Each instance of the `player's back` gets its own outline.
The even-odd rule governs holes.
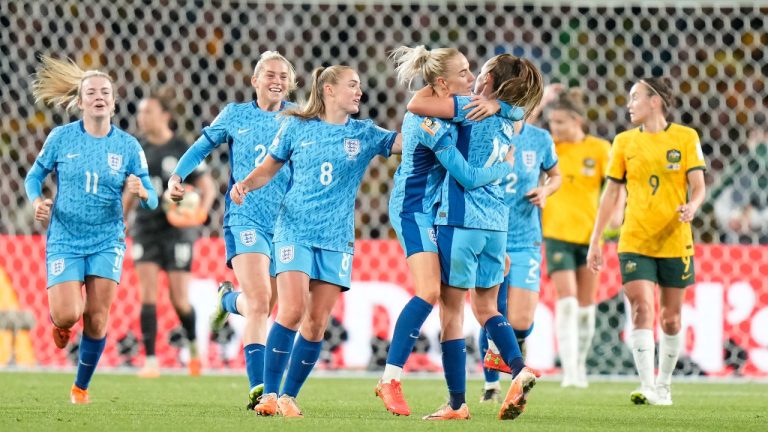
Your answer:
[[[508,210],[504,202],[504,196],[498,181],[472,190],[465,190],[453,177],[447,175],[441,193],[441,201],[436,221],[436,225],[447,225],[498,231],[506,231]],[[472,167],[487,167],[503,161],[514,134],[513,121],[494,115],[479,122],[463,119],[464,113],[459,113],[461,118],[457,126],[457,148]],[[461,108],[470,102],[470,97],[454,97],[454,105]]]
[[[445,169],[438,161],[435,155],[434,147],[441,137],[456,127],[443,120],[428,117],[424,117],[408,112],[404,118],[401,130],[403,135],[402,144],[402,159],[394,176],[394,185],[390,196],[389,211],[394,214],[407,213],[429,213],[439,198],[440,188],[445,177]]]
[[[541,217],[541,211],[525,197],[526,193],[537,187],[543,171],[549,170],[557,164],[557,160],[551,135],[545,130],[525,123],[518,134],[511,140],[515,148],[515,159],[514,172],[505,178],[502,183],[506,204],[509,208],[508,229],[508,238],[507,245],[508,249],[517,248],[536,247],[540,246],[542,238]]]

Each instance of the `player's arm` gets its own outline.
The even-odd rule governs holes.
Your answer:
[[[407,110],[417,115],[449,119],[455,122],[465,120],[479,121],[498,113],[503,117],[513,120],[523,119],[524,111],[518,107],[514,107],[499,100],[487,99],[481,96],[473,96],[471,101],[460,109],[456,107],[456,99],[452,96],[438,97],[431,88],[427,86],[416,92],[407,105]]]
[[[525,196],[530,202],[540,208],[544,208],[547,197],[558,191],[562,184],[562,177],[559,171],[558,165],[556,164],[551,168],[544,171],[545,175],[541,180],[539,186],[527,192]]]
[[[690,200],[685,204],[678,206],[677,210],[680,214],[679,220],[682,222],[687,223],[692,221],[696,212],[701,205],[705,197],[705,183],[703,170],[699,169],[688,171],[687,177],[690,193]]]
[[[268,154],[263,163],[251,171],[245,179],[234,184],[230,192],[230,198],[238,205],[242,204],[248,192],[259,189],[268,183],[282,167],[285,161],[278,161],[272,154]]]
[[[601,270],[603,265],[602,252],[600,242],[601,235],[614,214],[620,202],[621,191],[624,187],[624,184],[610,177],[600,201],[594,228],[591,235],[590,240],[589,251],[587,257],[587,265],[592,271],[596,273]]]
[[[507,158],[501,163],[497,163],[489,167],[479,168],[471,166],[457,148],[453,145],[447,145],[437,150],[435,154],[437,158],[446,169],[451,176],[463,187],[468,190],[475,189],[486,185],[502,178],[512,173],[514,164],[514,149],[510,149],[507,153]],[[450,134],[445,134],[440,141],[451,139]]]
[[[34,216],[37,221],[46,222],[50,217],[50,213],[52,205],[52,200],[42,196],[42,188],[43,182],[46,177],[51,171],[43,166],[40,162],[36,161],[28,173],[25,179],[25,190],[28,198],[33,205],[35,211]]]
[[[184,189],[181,184],[187,176],[189,176],[205,159],[216,147],[217,145],[204,130],[202,135],[182,156],[168,181],[167,190],[172,200],[177,201],[183,200]],[[205,197],[203,194],[201,203],[205,204]],[[214,199],[211,195],[211,206]],[[201,187],[201,193],[203,192]]]
[[[139,198],[139,203],[142,208],[149,209],[155,209],[158,205],[158,196],[151,183],[148,173],[145,171],[139,173],[139,175],[132,174],[127,177],[125,184],[125,189],[130,194],[134,195]]]
[[[390,150],[390,154],[395,154],[399,155],[402,154],[402,133],[398,133],[394,141]]]

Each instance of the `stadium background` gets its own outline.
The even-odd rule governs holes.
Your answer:
[[[134,132],[137,101],[156,86],[172,86],[176,91],[176,131],[191,143],[227,102],[251,100],[250,75],[261,51],[278,50],[296,65],[301,98],[306,78],[315,66],[344,62],[359,70],[365,93],[360,115],[397,130],[409,94],[396,84],[387,53],[399,45],[455,46],[467,55],[475,71],[490,56],[506,51],[533,59],[548,81],[583,87],[589,99],[589,133],[609,139],[629,126],[625,107],[628,88],[637,77],[667,75],[675,82],[679,105],[672,118],[698,130],[708,162],[709,199],[695,221],[699,284],[687,294],[689,335],[681,369],[688,374],[766,374],[768,370],[768,295],[765,238],[758,230],[739,241],[753,246],[716,245],[727,238],[726,227],[717,224],[713,208],[718,193],[728,186],[729,171],[749,157],[749,134],[765,128],[768,27],[765,19],[768,8],[730,2],[728,7],[698,5],[694,2],[657,2],[659,7],[616,7],[617,2],[578,2],[576,7],[551,2],[525,3],[335,2],[331,4],[297,3],[98,0],[89,2],[67,1],[0,2],[0,245],[0,330],[0,363],[63,365],[68,360],[45,340],[48,323],[45,303],[42,226],[34,221],[23,191],[23,179],[51,128],[76,118],[62,111],[35,104],[28,87],[40,53],[71,58],[83,68],[102,68],[115,78],[118,91],[116,125]],[[387,217],[387,200],[398,158],[373,161],[358,195],[356,218],[359,243],[354,278],[358,283],[391,282],[407,291],[411,287]],[[629,352],[621,341],[626,318],[615,265],[603,275],[598,333],[589,365],[592,373],[634,373]],[[119,300],[114,309],[108,364],[118,365],[130,360],[139,333],[136,279],[128,261]],[[195,274],[202,281],[228,276],[221,262],[220,224],[224,201],[220,198],[197,246]],[[719,306],[720,362],[702,366],[696,345],[711,334],[703,304]],[[370,317],[372,358],[368,367],[374,368],[385,347],[391,319],[385,307],[375,306]],[[766,158],[756,160],[748,184],[739,184],[763,209],[768,208]],[[223,194],[228,178],[227,151],[216,151],[208,164]],[[243,360],[214,344],[209,354],[210,367],[240,366]],[[340,346],[349,317],[340,303],[331,346]],[[175,325],[166,296],[160,295],[161,330],[171,331]],[[432,354],[413,368],[434,367],[435,340],[426,335],[419,349]],[[327,356],[327,367],[350,366],[342,345]],[[163,365],[178,366],[177,351],[159,340]],[[552,311],[551,287],[545,282],[542,315]],[[210,286],[203,284],[199,292],[210,293]]]

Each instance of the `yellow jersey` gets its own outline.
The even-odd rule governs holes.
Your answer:
[[[688,189],[687,174],[693,170],[706,168],[698,136],[695,130],[671,122],[666,129],[657,133],[646,133],[640,127],[616,135],[612,148],[607,178],[626,184],[627,198],[625,213],[618,246],[618,252],[630,252],[658,258],[670,258],[690,256],[694,254],[691,224],[680,222],[677,208],[687,202]]]
[[[555,142],[555,149],[559,160],[558,165],[562,178],[562,184],[559,190],[548,198],[542,214],[543,237],[587,246],[595,223],[600,196],[601,186],[607,172],[610,148],[610,142],[587,134],[583,141],[575,143],[569,142]]]

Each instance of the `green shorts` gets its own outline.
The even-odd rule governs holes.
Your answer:
[[[638,280],[646,280],[656,283],[661,287],[684,288],[695,283],[694,256],[671,258],[658,258],[632,253],[619,253],[620,268],[622,279],[622,284]]]
[[[544,238],[545,246],[547,273],[549,275],[555,272],[565,270],[575,270],[582,266],[586,266],[589,246],[585,245],[567,242],[553,239]]]

